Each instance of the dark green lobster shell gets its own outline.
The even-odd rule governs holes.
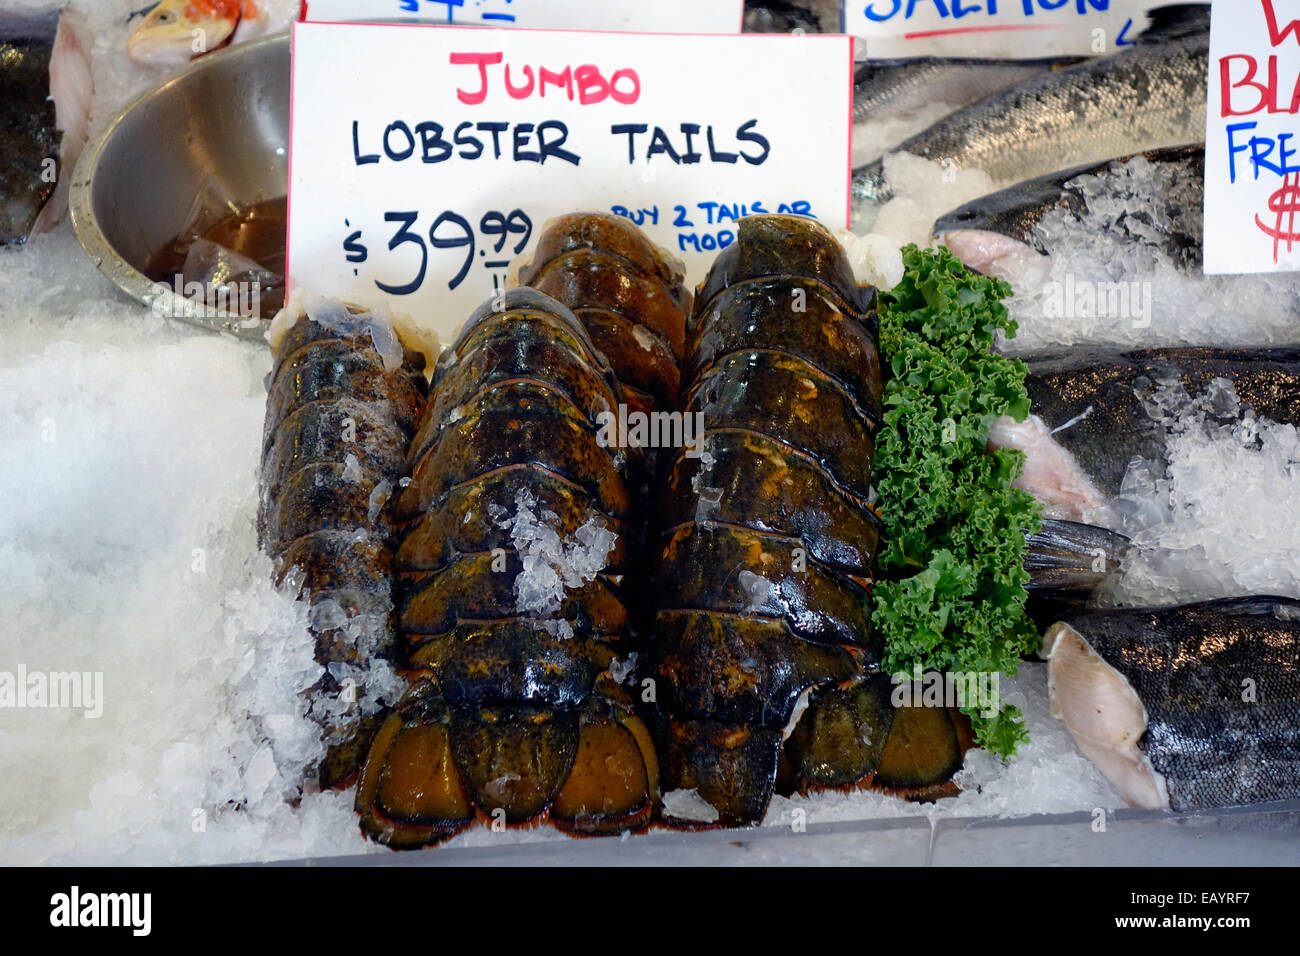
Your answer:
[[[599,444],[597,418],[622,402],[619,382],[578,318],[560,303],[531,289],[513,289],[480,307],[437,365],[429,409],[410,448],[407,484],[393,510],[404,531],[395,562],[401,590],[400,624],[413,686],[376,736],[356,794],[363,831],[398,849],[436,843],[484,814],[495,823],[520,823],[544,815],[561,827],[583,833],[619,832],[648,824],[657,792],[657,764],[650,736],[609,671],[630,629],[621,580],[637,543],[628,521],[638,505],[631,489],[642,465],[637,455]],[[592,543],[590,572],[555,589],[560,569],[535,543],[550,534],[555,544]]]
[[[275,348],[263,444],[259,528],[260,545],[274,560],[278,583],[293,573],[313,607],[317,662],[355,666],[364,674],[375,659],[392,656],[396,636],[392,584],[395,533],[385,504],[404,474],[406,451],[425,404],[424,357],[404,350],[397,367],[388,368],[369,331],[371,322],[386,322],[337,303],[320,302],[316,307],[326,324],[300,313]],[[328,671],[311,691],[314,715],[324,731],[328,752],[315,773],[321,787],[341,786],[354,778],[381,713],[364,714],[358,705],[339,718],[327,704],[344,691],[337,679]],[[324,613],[331,601],[343,613]],[[379,332],[393,335],[385,324]]]
[[[546,292],[570,308],[583,323],[597,349],[606,356],[623,387],[625,399],[632,410],[646,412],[673,408],[677,402],[686,313],[690,311],[691,297],[684,284],[682,266],[650,242],[639,229],[623,217],[601,213],[575,213],[548,221],[531,262],[519,268],[518,283]]]
[[[875,337],[874,290],[857,286],[843,250],[828,231],[811,219],[787,216],[756,216],[740,220],[736,242],[721,252],[698,292],[687,328],[684,412],[702,416],[704,446],[675,453],[659,490],[654,662],[663,719],[660,736],[664,791],[693,790],[718,813],[715,821],[664,817],[673,825],[753,825],[761,821],[775,788],[863,784],[924,794],[959,768],[965,742],[947,712],[893,708],[890,679],[879,672],[882,647],[870,624],[870,593],[879,522],[870,504],[874,436],[881,421],[882,381]]]

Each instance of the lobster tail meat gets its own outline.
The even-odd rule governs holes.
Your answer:
[[[375,661],[392,655],[395,636],[392,565],[396,540],[386,504],[404,474],[406,452],[425,401],[424,356],[403,347],[387,318],[300,294],[276,320],[274,354],[261,465],[260,543],[276,564],[277,584],[291,578],[311,604],[317,661],[328,670],[312,691],[312,714],[324,731],[328,752],[315,772],[321,787],[340,786],[356,775],[369,737],[382,717],[375,700],[347,700],[340,675],[354,673],[363,678]]]
[[[845,254],[830,233],[811,220],[778,215],[741,219],[736,242],[721,253],[701,288],[688,329],[686,413],[703,416],[703,449],[679,451],[669,465],[660,493],[659,607],[654,638],[661,702],[668,716],[663,738],[664,790],[693,790],[717,812],[716,820],[683,820],[666,807],[664,816],[675,824],[747,825],[761,822],[777,780],[783,739],[796,729],[801,765],[820,762],[849,783],[876,769],[892,718],[877,675],[882,651],[870,625],[869,594],[878,530],[869,500],[874,434],[880,422],[882,385],[875,344],[872,292],[855,286]],[[816,693],[827,700],[819,718],[804,725],[799,716]]]
[[[623,398],[618,380],[579,319],[562,304],[532,289],[512,289],[481,306],[437,364],[429,409],[412,444],[407,465],[411,478],[393,508],[403,530],[394,565],[401,584],[400,627],[413,685],[376,736],[358,787],[356,804],[364,833],[395,848],[417,847],[443,840],[482,814],[499,824],[520,823],[546,815],[559,826],[581,833],[616,832],[648,824],[657,792],[658,768],[649,735],[609,670],[630,630],[621,577],[637,544],[628,528],[634,505],[631,481],[643,466],[637,452],[601,446],[597,416],[615,410]]]
[[[678,395],[686,313],[690,311],[691,297],[684,284],[684,267],[653,244],[626,218],[607,214],[577,212],[548,222],[531,262],[520,266],[517,277],[519,284],[534,288],[569,306],[584,325],[596,348],[606,356],[621,384],[630,409],[645,412],[674,408]]]

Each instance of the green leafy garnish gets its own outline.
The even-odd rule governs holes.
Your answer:
[[[1016,327],[1002,301],[1013,293],[1007,282],[970,273],[946,248],[928,252],[911,245],[902,250],[906,275],[896,288],[879,296],[879,347],[886,372],[883,427],[878,437],[873,475],[883,519],[882,547],[878,559],[881,579],[874,588],[873,621],[885,641],[885,668],[892,673],[926,670],[1015,674],[1022,655],[1038,645],[1038,634],[1026,614],[1025,531],[1038,531],[1042,522],[1033,497],[1010,486],[1023,467],[1024,455],[1014,450],[987,451],[989,424],[1003,414],[1022,421],[1029,412],[1024,363],[990,351],[998,329],[1013,337]],[[973,702],[961,709],[971,718],[976,740],[991,752],[1008,758],[1029,738],[1020,710],[1007,704],[995,716],[982,716]]]

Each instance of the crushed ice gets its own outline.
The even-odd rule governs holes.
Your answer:
[[[1168,242],[1171,235],[1199,243],[1203,232],[1203,186],[1199,179],[1174,164],[1157,164],[1138,156],[1112,173],[1081,176],[1072,181],[1085,195],[1088,211],[1081,219],[1061,207],[1047,211],[1036,228],[1036,237],[1050,256],[1010,257],[992,271],[1011,282],[1016,294],[1008,304],[1011,317],[1020,324],[1016,339],[1002,342],[1005,349],[1022,352],[1087,343],[1134,347],[1264,345],[1291,343],[1300,317],[1300,291],[1291,277],[1282,275],[1205,276],[1185,240],[1180,248]]]
[[[1300,542],[1290,510],[1300,498],[1300,440],[1296,428],[1244,413],[1231,381],[1216,378],[1201,393],[1191,396],[1178,380],[1155,382],[1145,394],[1145,411],[1164,427],[1167,465],[1138,460],[1130,464],[1115,505],[1133,543],[1109,598],[1125,605],[1153,605],[1259,594],[1300,597]]]
[[[767,604],[774,589],[773,583],[762,576],[748,570],[741,570],[738,575],[738,582],[746,601],[746,610],[752,612],[760,609]]]
[[[364,478],[364,474],[360,466],[359,461],[354,454],[348,453],[345,457],[342,475],[343,480],[355,483],[361,482]]]
[[[534,496],[525,488],[516,493],[514,514],[499,506],[490,506],[490,516],[500,528],[509,531],[512,543],[519,556],[521,567],[514,582],[516,612],[533,614],[542,621],[559,614],[568,590],[576,589],[593,580],[606,566],[608,557],[617,542],[617,534],[609,529],[603,516],[594,514],[574,532],[572,540],[563,540],[555,529],[559,517],[552,511],[537,512],[538,504]],[[558,636],[571,636],[572,631],[567,621],[555,621],[550,630]]]
[[[719,815],[718,811],[700,796],[695,789],[679,789],[664,793],[662,800],[664,813],[671,817],[682,820],[709,823],[717,822]]]
[[[703,450],[700,456],[700,466],[691,479],[691,487],[697,498],[694,522],[700,523],[712,520],[719,514],[723,492],[722,488],[708,485],[708,477],[715,460],[707,450],[710,439],[706,436],[702,445]]]
[[[897,249],[913,242],[923,247],[930,246],[934,222],[944,214],[970,201],[995,191],[996,187],[989,175],[979,169],[961,169],[905,153],[895,152],[884,156],[884,173],[896,196],[881,206],[868,203],[859,203],[854,211],[853,231],[861,236],[875,234],[889,238]]]
[[[368,507],[367,514],[368,520],[372,523],[376,521],[392,494],[392,484],[385,478],[375,485],[368,499]]]
[[[624,684],[634,679],[638,668],[638,653],[630,652],[625,658],[615,658],[610,665],[610,675],[616,683]]]
[[[874,232],[859,236],[849,231],[840,231],[837,236],[844,248],[855,277],[859,283],[871,285],[883,290],[891,289],[901,281],[905,271],[900,246],[890,237]]]

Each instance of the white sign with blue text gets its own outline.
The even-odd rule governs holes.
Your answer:
[[[1169,0],[844,0],[845,31],[863,41],[858,50],[859,58],[961,57],[965,58],[1020,59],[1090,56],[1109,53],[1132,44],[1148,23],[1147,11],[1167,4]]]
[[[812,215],[837,230],[848,226],[852,41],[844,36],[599,34],[555,31],[301,23],[294,25],[290,161],[288,267],[290,285],[363,303],[383,300],[449,336],[474,308],[505,284],[510,260],[528,251],[547,219],[579,210],[624,214],[687,264],[688,282],[699,282],[718,251],[735,239],[736,220],[749,213],[784,212]]]
[[[740,32],[743,15],[743,0],[533,0],[304,0],[301,19],[324,22],[370,22],[415,21],[462,25],[612,31],[719,33]]]

